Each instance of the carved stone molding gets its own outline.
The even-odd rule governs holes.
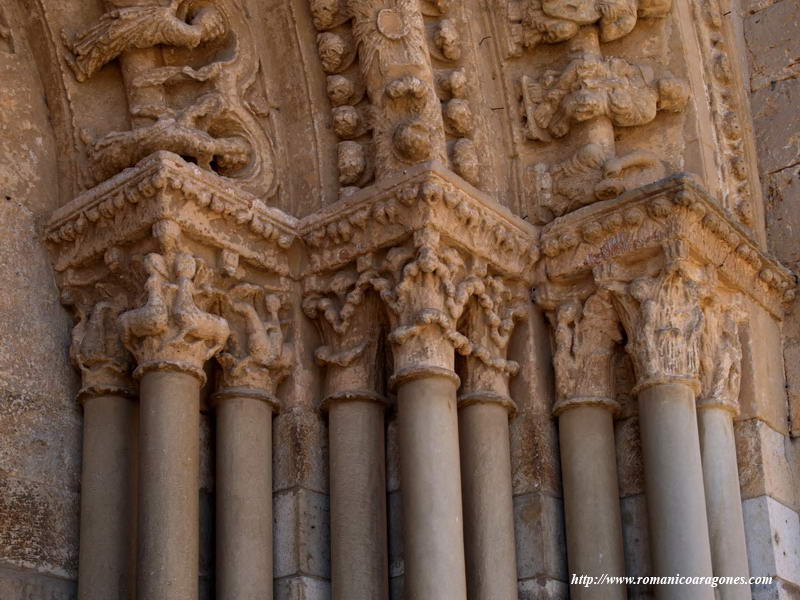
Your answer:
[[[535,297],[538,304],[548,310],[547,314],[553,329],[554,352],[553,357],[557,397],[553,410],[555,416],[574,406],[602,406],[617,414],[620,408],[614,393],[614,352],[622,338],[619,320],[609,291],[605,289],[581,289],[581,286],[567,287],[545,285],[537,288]]]
[[[782,319],[786,303],[795,297],[795,281],[791,272],[761,251],[743,229],[687,174],[679,174],[626,193],[615,199],[595,203],[557,219],[543,228],[541,238],[543,258],[542,265],[548,281],[567,282],[584,278],[599,265],[613,261],[623,264],[641,262],[643,257],[662,255],[662,248],[665,243],[681,241],[697,265],[714,265],[721,284],[749,297],[778,319]]]

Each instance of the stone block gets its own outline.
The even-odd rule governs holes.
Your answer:
[[[399,490],[389,493],[387,505],[388,535],[388,548],[389,574],[390,578],[401,577],[404,573],[402,523],[402,504]]]
[[[626,576],[645,576],[652,575],[652,562],[651,558],[646,500],[644,494],[639,494],[621,499],[621,512],[626,570]],[[628,585],[629,598],[642,598],[649,597],[652,593],[652,586],[646,585]]]
[[[767,495],[795,509],[800,508],[800,501],[796,479],[792,443],[789,437],[777,432],[763,422],[756,419],[735,422],[735,434],[739,474],[742,498],[747,499]]]
[[[751,301],[746,302],[747,319],[740,328],[740,335],[742,346],[741,386],[740,391],[740,419],[757,418],[767,423],[778,432],[788,433],[788,405],[785,387],[785,379],[780,325],[760,306]]]
[[[0,548],[3,562],[7,565],[20,568],[35,569],[39,572],[69,579],[77,576],[79,498],[77,493],[50,489],[37,483],[0,474]]]
[[[314,490],[321,493],[327,493],[328,487],[327,469],[328,465],[328,431],[327,424],[320,413],[299,408],[282,411],[273,419],[273,487],[275,491],[285,490],[296,486]]]
[[[562,499],[541,493],[531,493],[514,497],[517,567],[518,577],[522,579],[537,578],[549,578],[563,581],[567,580],[566,548]]]
[[[277,578],[299,575],[308,575],[326,579],[330,577],[330,521],[328,496],[304,489],[292,489],[274,494],[273,521],[275,558],[273,575]]]
[[[800,138],[796,134],[800,127],[800,117],[795,108],[800,99],[800,79],[789,79],[767,85],[753,92],[751,96],[752,113],[761,172],[767,174],[796,165],[800,160]]]
[[[753,585],[751,589],[753,600],[796,600],[800,599],[800,587],[789,584],[780,579],[776,578],[770,584],[761,584]]]
[[[567,600],[569,593],[568,585],[562,581],[541,577],[533,579],[523,579],[518,582],[518,596],[519,600]]]
[[[5,600],[75,600],[77,596],[77,584],[73,581],[39,574],[34,571],[18,570],[0,566],[0,599]]]
[[[749,564],[751,576],[766,576],[779,577],[795,585],[800,584],[800,516],[788,507],[768,496],[761,496],[743,501],[743,511]]]
[[[618,420],[615,424],[615,438],[619,488],[620,496],[625,497],[644,493],[644,477],[638,416]]]
[[[275,580],[275,600],[330,600],[331,596],[330,582],[312,577],[302,576],[288,577]]]
[[[555,495],[560,495],[561,489],[560,460],[558,450],[558,436],[556,422],[549,413],[540,413],[520,412],[510,423],[510,442],[513,490],[515,494],[522,494],[538,492],[545,492]]]
[[[751,89],[756,90],[769,86],[771,82],[782,80],[800,75],[800,8],[795,0],[781,0],[744,18],[744,34],[750,55],[751,77]]]

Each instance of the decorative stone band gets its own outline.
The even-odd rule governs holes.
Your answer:
[[[196,364],[188,362],[165,359],[154,359],[143,362],[137,366],[133,373],[134,379],[140,379],[146,374],[152,371],[165,371],[182,372],[196,377],[200,382],[201,386],[205,384],[207,379],[204,369]]]
[[[637,382],[632,390],[632,394],[637,395],[648,388],[659,385],[672,384],[681,384],[690,388],[696,396],[700,393],[701,385],[699,378],[685,375],[666,375],[659,377],[651,377]]]
[[[280,411],[280,402],[278,398],[271,394],[269,394],[257,389],[242,387],[225,388],[218,391],[211,396],[212,405],[216,406],[226,399],[239,398],[247,398],[262,401],[268,404],[275,414]]]
[[[46,240],[55,247],[55,270],[61,272],[74,265],[83,264],[100,256],[109,248],[140,239],[152,224],[165,219],[174,221],[192,238],[209,241],[213,245],[235,253],[258,268],[282,275],[289,275],[289,265],[286,251],[295,241],[298,220],[276,209],[268,207],[258,198],[225,183],[225,180],[194,165],[169,152],[157,152],[128,169],[79,196],[53,214],[46,228]]]
[[[612,415],[616,416],[621,410],[620,404],[612,398],[596,396],[573,396],[575,397],[564,398],[557,400],[553,407],[552,414],[556,417],[570,409],[575,408],[589,406],[593,406],[607,409]]]
[[[421,379],[437,377],[447,379],[453,382],[457,389],[460,385],[460,377],[453,371],[444,367],[429,365],[418,365],[402,369],[390,377],[389,382],[389,387],[391,391],[396,391],[398,387],[410,381]]]
[[[325,397],[321,405],[321,412],[327,412],[335,404],[347,402],[372,402],[380,405],[385,408],[389,406],[389,402],[383,395],[371,390],[344,390],[329,395]]]
[[[716,265],[721,281],[747,295],[777,318],[782,319],[786,303],[794,299],[796,282],[791,272],[761,251],[752,240],[750,235],[731,219],[689,174],[678,174],[623,194],[617,198],[592,204],[555,220],[542,229],[541,245],[544,256],[544,270],[551,281],[566,281],[578,278],[598,265],[608,261],[642,254],[660,247],[665,241],[684,239],[699,263]]]
[[[490,390],[484,391],[475,391],[459,395],[457,405],[459,410],[477,404],[496,404],[504,408],[508,411],[510,419],[517,414],[517,406],[513,399],[506,395]]]
[[[414,231],[429,228],[440,233],[443,239],[465,249],[504,275],[525,280],[530,280],[533,265],[538,258],[538,229],[498,204],[488,196],[437,163],[429,162],[410,167],[403,175],[386,179],[304,219],[299,226],[309,254],[309,273],[335,271],[360,257],[394,245]]]
[[[84,404],[88,399],[106,396],[120,396],[133,399],[137,398],[137,391],[132,387],[128,387],[124,386],[96,384],[82,387],[77,394],[77,399],[79,403]]]

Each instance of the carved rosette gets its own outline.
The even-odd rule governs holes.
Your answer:
[[[537,291],[537,302],[548,310],[548,316],[552,324],[554,348],[553,361],[555,373],[557,399],[552,412],[556,417],[569,408],[580,406],[602,406],[616,414],[620,408],[614,396],[614,361],[615,349],[622,339],[618,317],[613,305],[610,292],[604,288],[592,290],[587,297],[572,289],[556,289],[546,286]]]
[[[741,375],[742,350],[739,335],[739,324],[744,321],[746,316],[741,305],[741,299],[735,296],[725,295],[715,295],[710,298],[705,308],[705,325],[700,343],[701,351],[701,392],[697,402],[698,408],[720,408],[730,411],[735,416],[739,411],[739,398]]]

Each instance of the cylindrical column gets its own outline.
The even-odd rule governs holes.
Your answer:
[[[128,600],[132,589],[131,574],[132,558],[130,541],[135,529],[133,521],[135,498],[134,466],[136,445],[136,405],[130,397],[119,392],[86,397],[84,401],[83,449],[81,483],[81,509],[78,596],[79,600]]]
[[[333,600],[380,600],[388,598],[388,575],[384,419],[384,406],[377,394],[344,392],[328,398],[331,514],[331,572],[332,594]]]
[[[701,403],[698,413],[698,420],[710,538],[713,572],[715,576],[748,578],[749,572],[733,426],[732,412],[719,406],[703,407]],[[721,600],[748,600],[751,596],[750,585],[720,585],[718,589]]]
[[[465,544],[469,597],[478,600],[517,600],[516,558],[508,417],[513,405],[509,399],[490,394],[481,396],[474,393],[460,399],[459,426],[463,495]]]
[[[654,572],[655,576],[711,577],[712,571],[708,526],[695,404],[695,393],[690,385],[678,382],[652,384],[639,391],[639,415],[645,476],[645,482]],[[714,592],[710,585],[676,585],[655,585],[655,592],[657,600],[713,600]]]
[[[608,406],[597,404],[577,404],[560,412],[558,419],[567,540],[567,555],[571,574],[592,576],[596,582],[604,574],[611,576],[624,576],[625,570],[614,437],[613,416]],[[625,600],[627,591],[623,584],[604,584],[591,586],[573,585],[570,589],[571,597],[577,600]]]
[[[200,380],[194,374],[173,370],[149,370],[143,375],[140,385],[140,480],[139,543],[137,583],[138,600],[192,600],[198,597],[199,527],[199,402]]]
[[[218,600],[270,600],[273,596],[272,482],[272,420],[274,408],[277,404],[274,398],[254,390],[224,390],[215,395],[216,411],[216,596]]]
[[[401,490],[403,507],[404,555],[404,592],[407,598],[417,600],[466,600],[466,586],[456,393],[459,379],[451,369],[421,366],[396,374]]]

